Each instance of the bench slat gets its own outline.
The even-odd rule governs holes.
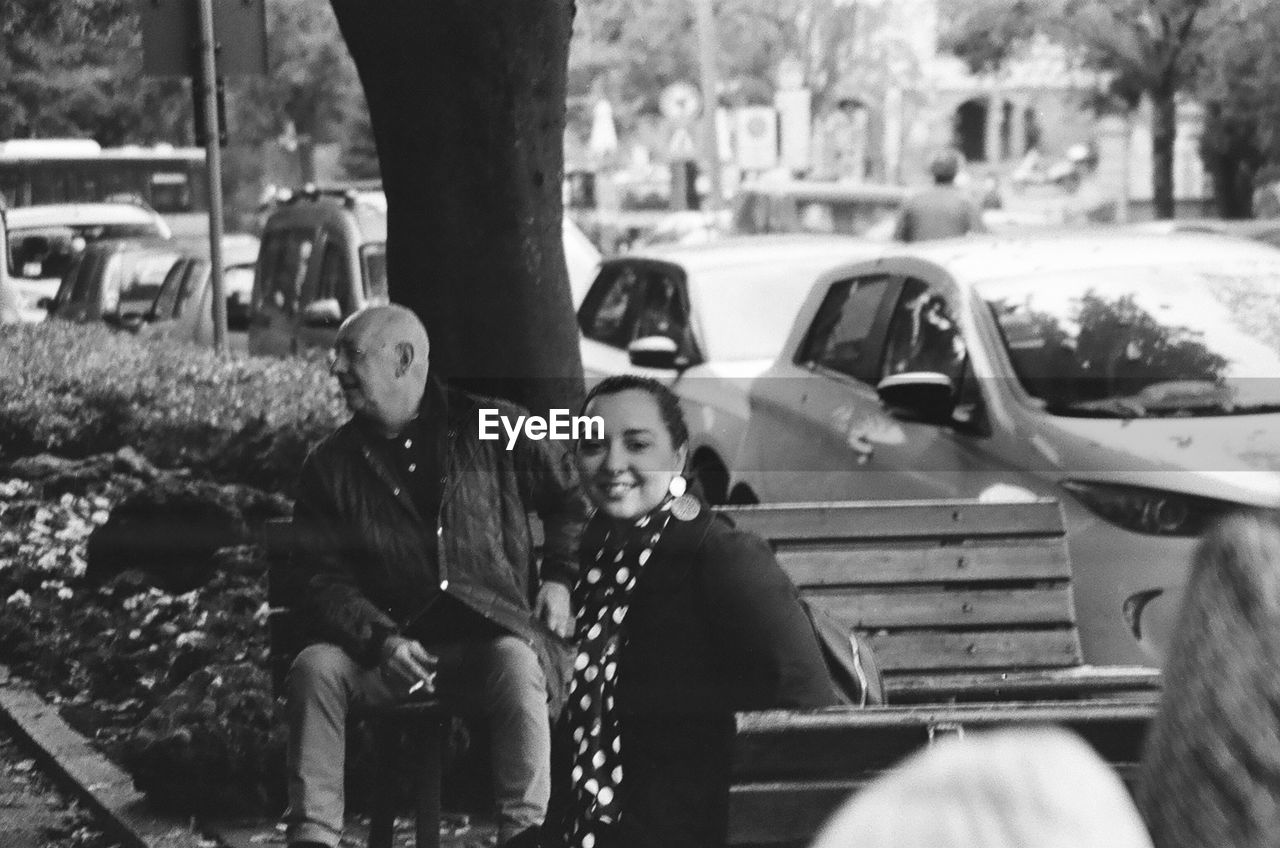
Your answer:
[[[894,673],[884,680],[889,702],[895,704],[938,702],[953,698],[995,700],[1040,700],[1052,698],[1095,698],[1102,695],[1123,696],[1145,700],[1161,687],[1160,669],[1145,667],[1079,667],[1022,671],[988,671],[969,673],[908,674]]]
[[[1010,624],[1069,625],[1074,623],[1071,591],[1067,583],[1032,589],[955,591],[940,587],[906,588],[899,591],[869,590],[812,590],[804,593],[811,603],[826,610],[846,627],[861,629],[938,626],[945,627]]]
[[[967,632],[911,631],[891,633],[870,633],[868,637],[878,663],[885,672],[991,668],[1043,668],[1077,666],[1083,662],[1078,632],[1073,629],[1038,631],[1002,630]]]
[[[980,503],[976,501],[922,501],[791,504],[730,507],[722,509],[739,527],[773,540],[800,539],[875,539],[931,537],[941,540],[958,537],[1062,535],[1063,523],[1058,503],[1051,498],[1022,503]]]
[[[887,768],[907,753],[927,744],[931,729],[962,728],[968,732],[1005,726],[1058,724],[1079,733],[1109,762],[1132,762],[1139,757],[1146,726],[1156,710],[1158,694],[1153,692],[1144,700],[1107,700],[1076,702],[1023,702],[830,709],[804,712],[766,711],[737,714],[737,737],[732,767],[735,784],[757,781],[860,778],[866,771]]]
[[[943,547],[906,544],[892,547],[878,547],[851,542],[844,546],[803,546],[779,545],[776,551],[779,562],[794,582],[801,587],[841,584],[932,583],[956,581],[963,582],[1069,579],[1071,575],[1069,561],[1061,539],[1028,539],[1013,543],[964,544]]]

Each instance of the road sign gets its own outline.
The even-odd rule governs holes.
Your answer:
[[[701,108],[701,98],[697,89],[689,83],[681,82],[674,82],[662,90],[659,102],[660,110],[664,117],[674,122],[681,123],[688,122],[697,116]]]
[[[686,126],[678,126],[672,134],[668,147],[668,157],[673,160],[694,160],[697,155],[695,143],[691,133]]]
[[[197,0],[141,0],[140,11],[143,46],[143,74],[152,77],[191,76],[197,62],[200,30]],[[220,75],[264,75],[267,71],[267,53],[265,0],[214,0],[214,37],[217,47],[216,63]]]
[[[776,111],[771,107],[752,106],[739,108],[735,114],[735,135],[737,142],[737,165],[744,170],[767,170],[777,166],[778,160],[778,119]]]

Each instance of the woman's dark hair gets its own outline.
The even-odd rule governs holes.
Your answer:
[[[688,428],[677,396],[665,385],[652,378],[629,374],[621,374],[605,378],[588,392],[582,406],[583,413],[594,399],[601,396],[617,394],[629,390],[638,390],[648,393],[654,400],[658,407],[661,418],[668,431],[674,447],[678,448],[687,444],[689,437]]]

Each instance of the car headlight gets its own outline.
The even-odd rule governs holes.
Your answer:
[[[1075,481],[1063,481],[1062,486],[1076,496],[1083,504],[1100,517],[1127,530],[1148,535],[1183,537],[1199,536],[1215,519],[1230,511],[1242,508],[1237,504],[1173,492],[1134,486]]]

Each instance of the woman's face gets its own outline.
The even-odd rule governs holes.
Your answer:
[[[578,467],[589,496],[598,509],[616,519],[635,519],[659,505],[667,494],[671,480],[683,469],[686,453],[685,446],[676,447],[662,418],[656,401],[648,392],[640,389],[629,389],[621,392],[595,397],[585,411],[586,416],[599,416],[603,422],[603,438],[581,440],[577,454]]]

